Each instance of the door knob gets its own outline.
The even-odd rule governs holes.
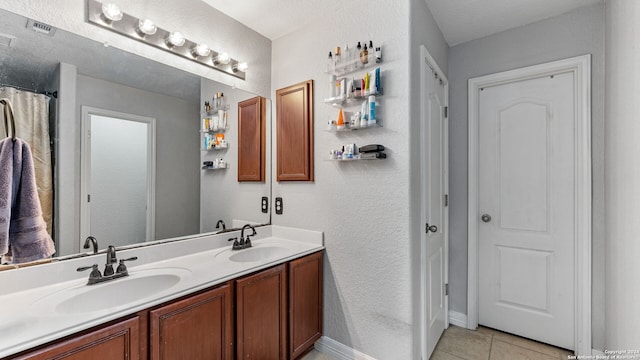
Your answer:
[[[490,222],[491,220],[491,216],[488,214],[484,214],[481,216],[481,220],[486,223]]]
[[[429,225],[427,222],[425,225],[425,231],[428,235],[429,232],[437,232],[438,229],[436,225]]]

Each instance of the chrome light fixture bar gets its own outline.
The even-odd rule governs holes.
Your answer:
[[[87,0],[87,22],[163,50],[244,80],[247,68],[246,63],[231,58],[224,52],[219,53],[211,49],[205,43],[196,43],[187,39],[178,31],[167,31],[157,26],[150,20],[145,18],[141,19],[122,12],[118,7],[112,4],[104,4],[95,0]]]

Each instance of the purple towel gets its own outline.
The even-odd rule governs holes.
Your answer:
[[[56,251],[53,242],[47,231],[46,223],[42,216],[40,201],[38,196],[31,151],[27,143],[20,139],[7,138],[0,141],[0,255],[7,254],[10,245],[14,263],[19,263],[37,260],[49,257]]]

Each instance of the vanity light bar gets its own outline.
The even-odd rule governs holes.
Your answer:
[[[172,32],[168,31],[156,26],[147,19],[140,19],[122,12],[120,20],[111,20],[106,18],[103,13],[103,4],[95,0],[87,0],[88,22],[95,25],[112,31],[133,39],[166,51],[190,60],[236,77],[245,80],[246,63],[241,63],[237,60],[231,58],[225,53],[219,53],[209,48],[203,43],[199,44],[184,38],[179,32],[173,32],[174,35],[170,37]],[[142,29],[143,22],[149,22],[156,30],[151,32],[151,26]],[[224,56],[219,58],[219,54]],[[177,37],[175,33],[180,34]]]

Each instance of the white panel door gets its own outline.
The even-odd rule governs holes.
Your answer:
[[[504,84],[481,89],[479,96],[479,219],[479,324],[569,349],[574,348],[574,246],[576,225],[574,203],[575,143],[574,74],[569,72]]]
[[[445,141],[446,127],[444,115],[445,107],[445,84],[434,71],[427,67],[423,96],[422,111],[424,123],[422,127],[423,157],[424,161],[422,175],[424,193],[426,197],[423,201],[423,213],[425,217],[425,227],[423,235],[423,261],[425,280],[423,297],[425,301],[424,321],[426,328],[427,340],[426,359],[430,356],[447,325],[447,299],[445,293],[446,264],[445,241],[444,231],[446,231],[444,202],[446,161]]]

